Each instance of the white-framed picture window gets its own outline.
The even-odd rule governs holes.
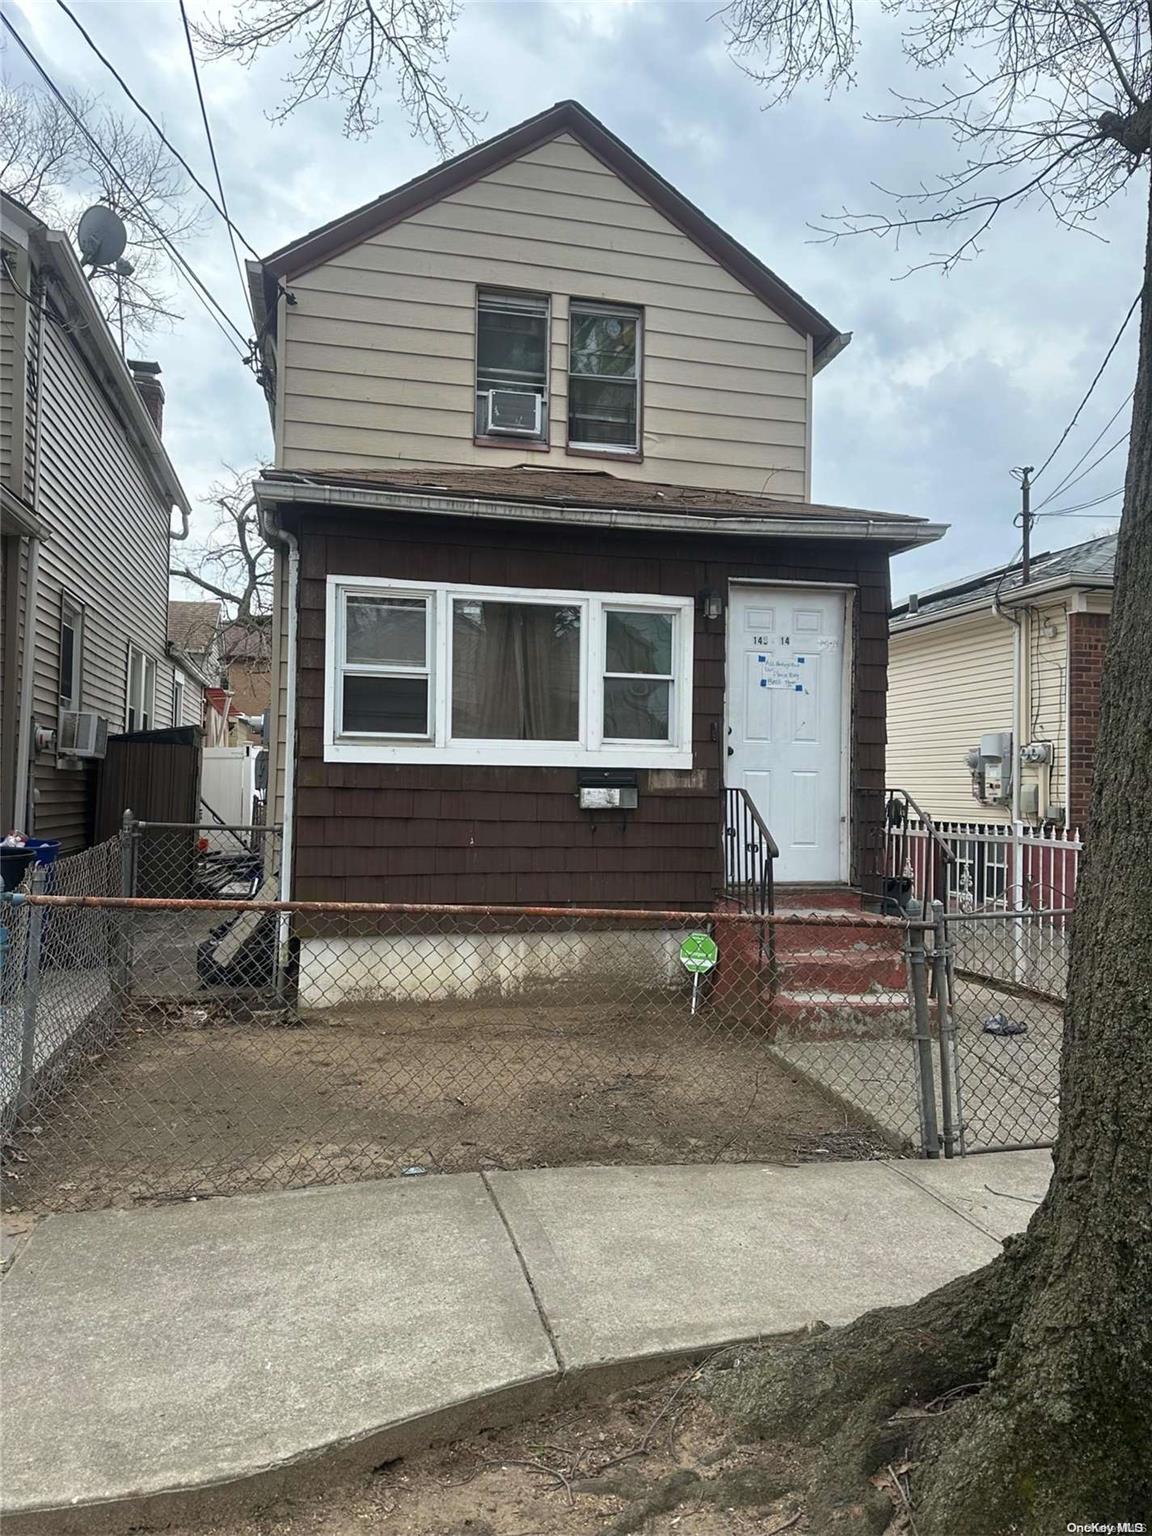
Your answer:
[[[84,608],[65,594],[61,601],[59,645],[59,707],[62,712],[79,711],[82,707],[83,675]]]
[[[478,763],[569,766],[691,767],[693,601],[652,594],[618,594],[379,581],[350,576],[328,578],[325,707],[325,757],[333,761]]]
[[[640,389],[642,346],[642,314],[638,308],[574,300],[569,308],[568,447],[610,453],[639,453],[640,444]]]
[[[125,728],[127,732],[144,731],[152,728],[154,721],[154,709],[156,678],[156,661],[134,646],[130,645],[128,649]]]
[[[550,300],[547,295],[483,288],[477,289],[476,338],[476,435],[501,440],[514,447],[517,441],[546,441],[548,433],[548,379],[550,336]]]

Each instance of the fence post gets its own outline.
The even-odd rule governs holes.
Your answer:
[[[130,913],[123,910],[117,915],[115,948],[114,985],[117,998],[122,1001],[130,992],[132,963],[131,946]],[[120,896],[133,897],[136,893],[136,857],[138,833],[132,811],[125,809],[120,834]]]
[[[1025,866],[1026,845],[1024,823],[1014,819],[1011,825],[1012,891],[1012,910],[1018,914],[1024,909],[1027,888]],[[1018,986],[1027,982],[1027,966],[1023,925],[1020,917],[1013,917],[1013,977]]]
[[[951,976],[949,962],[949,937],[944,903],[937,898],[931,904],[933,936],[932,975],[936,1005],[940,1070],[941,1123],[940,1134],[944,1158],[949,1159],[955,1155],[956,1123],[959,1118],[958,1081],[954,1072],[955,1031],[951,992]]]
[[[932,1052],[931,1024],[924,925],[922,919],[923,906],[913,902],[910,907],[911,921],[907,930],[907,956],[914,1014],[914,1040],[921,1141],[921,1155],[927,1158],[938,1158],[940,1149],[937,1125],[935,1087]]]
[[[23,1013],[19,1083],[17,1101],[17,1114],[23,1113],[31,1100],[36,1068],[37,1013],[41,978],[44,907],[35,903],[29,905],[29,922],[24,977]],[[34,865],[31,877],[31,893],[36,896],[44,894],[47,882],[47,871],[44,866]]]

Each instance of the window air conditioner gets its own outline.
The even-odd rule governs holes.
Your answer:
[[[57,751],[62,755],[89,758],[105,758],[109,723],[106,719],[91,711],[63,711],[60,716],[60,725]]]
[[[489,389],[488,394],[488,431],[493,434],[539,437],[541,433],[542,425],[543,397],[537,392],[502,389]]]

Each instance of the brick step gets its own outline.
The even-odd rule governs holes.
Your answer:
[[[832,950],[776,951],[776,958],[780,987],[787,991],[804,991],[864,995],[878,991],[901,990],[906,982],[904,957],[900,951],[878,947],[855,950]]]
[[[904,953],[904,931],[898,927],[852,926],[850,920],[854,914],[845,911],[845,924],[779,923],[773,926],[776,953],[781,956],[793,953],[807,953],[819,951],[893,953]],[[839,915],[829,911],[821,916]]]
[[[910,1037],[911,1027],[908,998],[902,991],[883,991],[864,996],[786,988],[773,997],[769,1010],[773,1036],[779,1040],[859,1040]]]
[[[784,909],[801,912],[831,909],[852,911],[858,913],[862,910],[862,893],[854,888],[840,884],[817,884],[787,883],[775,885],[775,904],[777,911]]]

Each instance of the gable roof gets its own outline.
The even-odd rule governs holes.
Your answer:
[[[851,340],[760,260],[700,210],[581,105],[571,100],[562,102],[276,250],[261,263],[249,263],[249,277],[259,320],[270,329],[274,326],[276,283],[303,273],[560,136],[570,135],[729,273],[802,334],[812,337],[814,370],[831,360]]]
[[[1112,534],[1060,550],[1040,553],[1031,557],[1029,582],[1025,585],[1020,561],[915,595],[908,601],[891,609],[891,619],[894,626],[925,621],[980,604],[990,604],[996,595],[1003,601],[1031,593],[1034,589],[1084,585],[1107,588],[1113,585],[1118,535]]]
[[[172,600],[168,601],[167,636],[169,642],[184,652],[203,652],[209,649],[220,626],[221,604],[214,600]]]

